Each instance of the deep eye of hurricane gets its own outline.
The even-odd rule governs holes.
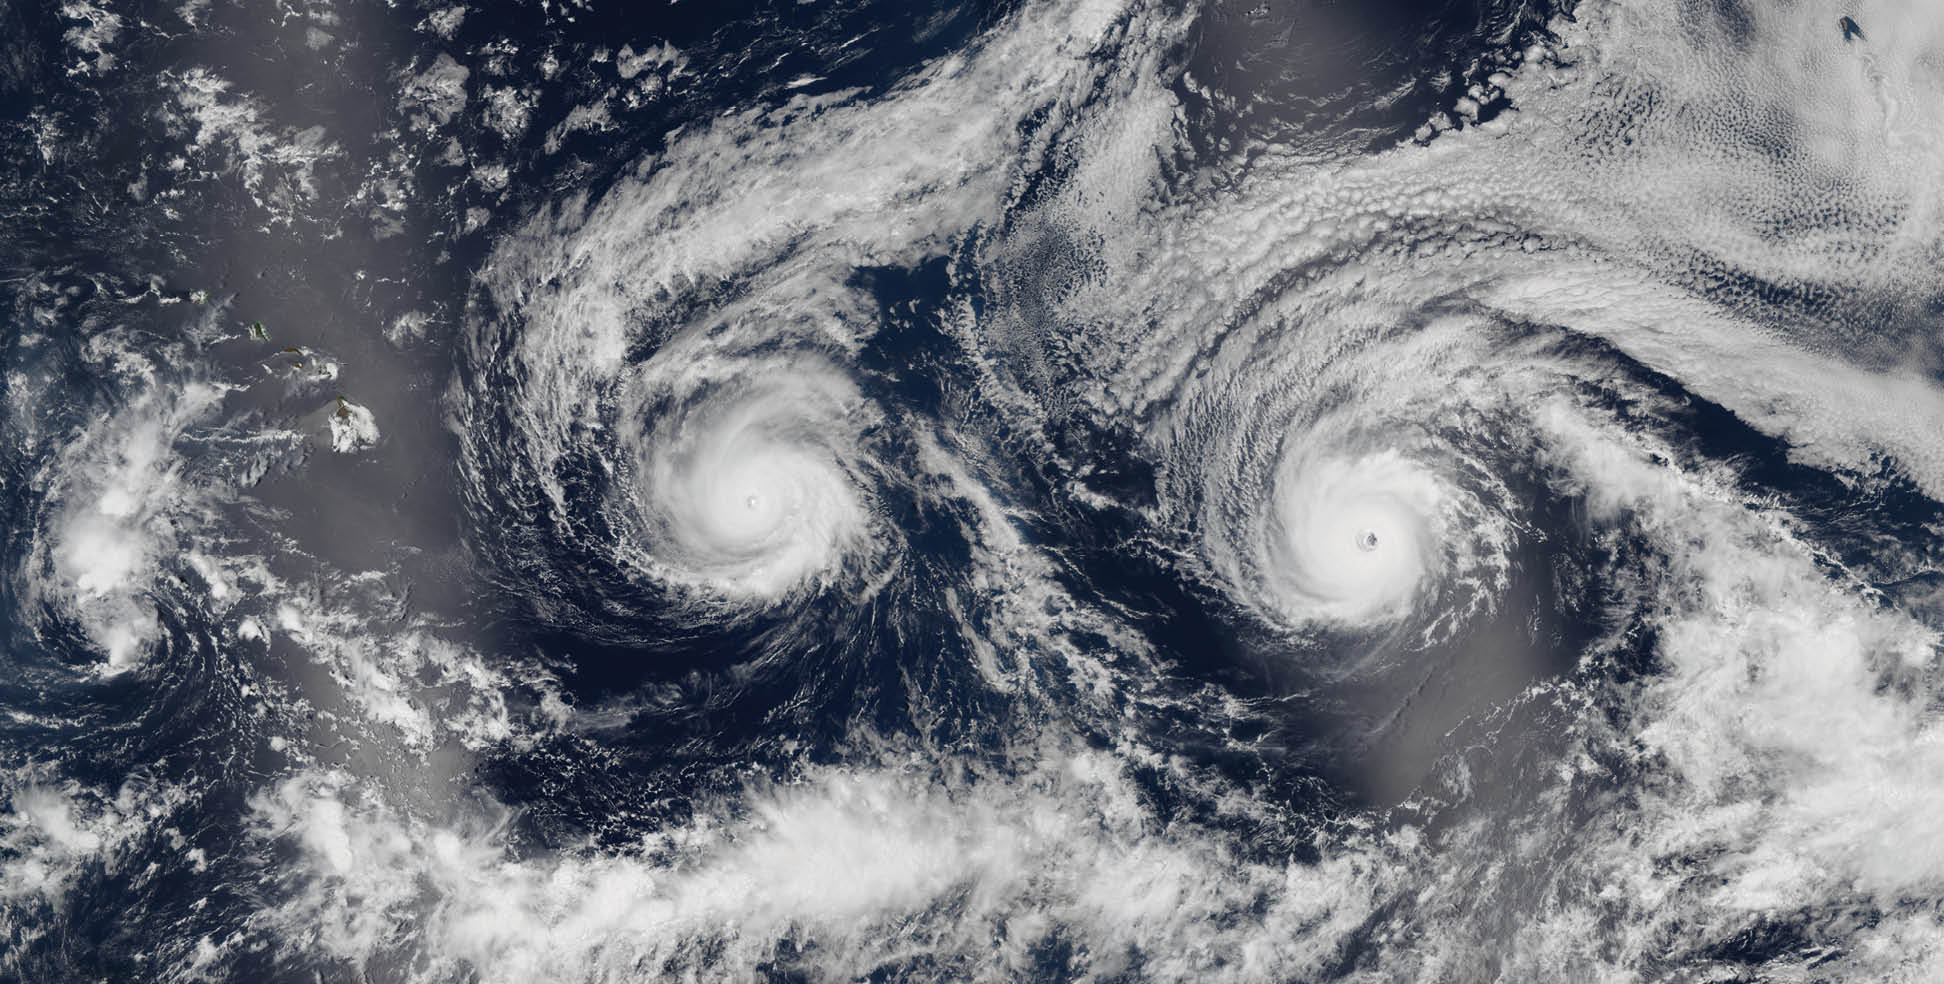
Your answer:
[[[1278,469],[1264,525],[1265,575],[1290,614],[1346,623],[1363,623],[1394,618],[1409,611],[1423,587],[1446,533],[1440,511],[1446,497],[1435,476],[1390,450],[1355,459],[1322,458],[1299,452],[1286,458]]]

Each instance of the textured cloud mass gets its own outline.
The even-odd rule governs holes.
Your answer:
[[[570,65],[510,37],[462,43],[484,18],[449,7],[419,27],[442,47],[393,66],[392,153],[420,142],[486,204],[451,210],[438,249],[467,257],[457,301],[370,322],[390,348],[263,348],[211,313],[168,355],[112,330],[72,363],[112,383],[82,426],[31,427],[26,369],[7,380],[32,514],[9,593],[34,602],[20,637],[85,653],[66,679],[191,682],[203,702],[123,724],[127,746],[195,732],[133,779],[74,759],[8,758],[0,928],[33,970],[70,900],[154,850],[229,894],[170,930],[166,979],[563,980],[1932,980],[1944,967],[1938,680],[1944,421],[1936,339],[1944,282],[1944,11],[1866,3],[1851,40],[1824,6],[1587,1],[1444,72],[1447,96],[1401,129],[1325,124],[1334,96],[1248,92],[1192,69],[1227,8],[1083,0],[1021,4],[963,27],[966,40],[868,86],[777,61],[775,90],[685,118],[612,160],[524,189],[525,172],[681,85],[709,85],[707,44],[606,40]],[[311,221],[351,143],[278,122],[270,105],[201,70],[175,76],[184,158],[223,156],[271,228]],[[277,475],[357,483],[423,449],[451,450],[424,547],[355,497],[290,494]],[[371,382],[352,400],[324,389],[392,356],[436,365],[396,377],[436,413]],[[101,73],[128,22],[93,10],[71,44]],[[352,216],[428,191],[372,162]],[[375,297],[411,275],[366,262],[346,292]],[[137,284],[115,303],[159,306],[160,288]],[[203,800],[208,775],[247,775]],[[1213,139],[1217,114],[1255,114]]]

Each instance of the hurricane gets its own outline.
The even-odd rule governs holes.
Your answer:
[[[838,564],[866,538],[868,521],[849,475],[846,424],[860,397],[841,380],[816,379],[811,368],[792,381],[790,369],[756,369],[750,375],[780,379],[774,385],[725,383],[723,391],[658,421],[645,421],[630,450],[646,535],[674,562],[684,564],[722,591],[775,595]],[[820,424],[834,433],[820,435]]]
[[[855,385],[817,358],[740,360],[705,354],[692,362],[670,355],[680,366],[647,364],[631,367],[612,381],[605,405],[590,409],[592,427],[581,445],[548,443],[551,429],[530,430],[529,458],[511,462],[482,448],[478,462],[481,498],[497,494],[494,469],[516,470],[557,513],[548,528],[556,549],[569,545],[612,567],[615,576],[638,578],[642,589],[673,592],[692,604],[776,601],[860,566],[873,555],[872,470],[862,431],[871,424],[869,406]],[[598,532],[583,532],[579,522],[598,522]],[[599,503],[589,514],[576,511],[588,502]],[[550,555],[538,563],[561,564]]]
[[[1511,435],[1493,429],[1508,422],[1492,406],[1453,401],[1449,394],[1387,395],[1366,390],[1374,381],[1354,365],[1312,368],[1315,383],[1285,386],[1272,383],[1269,393],[1222,393],[1223,408],[1201,425],[1211,432],[1190,439],[1181,466],[1192,486],[1182,494],[1207,514],[1204,552],[1222,576],[1270,619],[1290,626],[1370,632],[1390,628],[1416,614],[1423,633],[1491,606],[1506,591],[1520,503],[1493,466]]]
[[[690,5],[192,2],[172,7],[84,0],[2,10],[1,338],[0,979],[42,982],[1204,981],[1929,981],[1944,973],[1944,669],[1944,10],[1887,0],[1364,4],[1041,0]]]

